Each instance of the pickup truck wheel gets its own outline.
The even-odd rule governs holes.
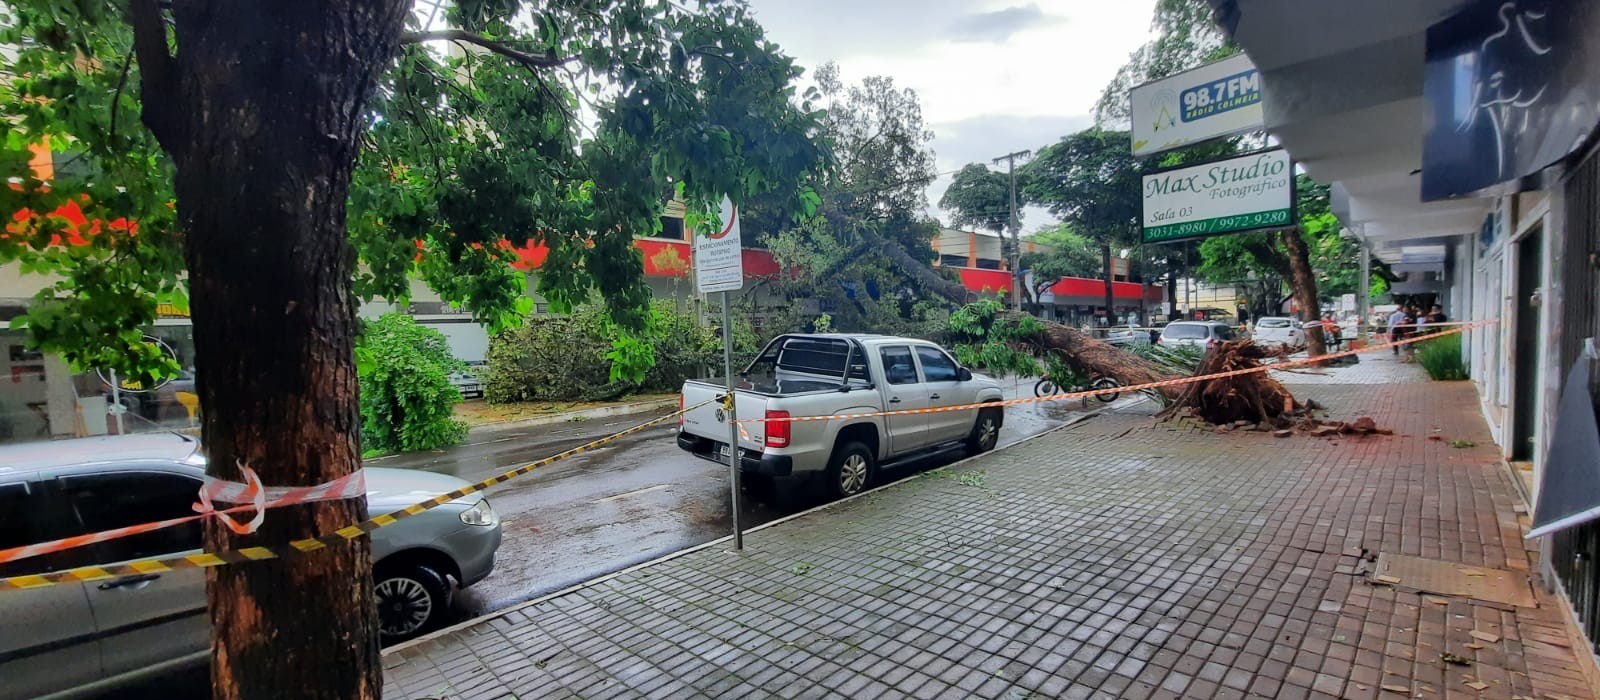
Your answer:
[[[972,430],[967,440],[967,452],[972,455],[980,454],[994,449],[997,444],[1001,420],[999,409],[981,409]]]
[[[875,472],[875,460],[872,451],[864,444],[853,442],[844,444],[835,450],[828,471],[828,485],[830,493],[837,497],[848,497],[864,491],[871,482]]]

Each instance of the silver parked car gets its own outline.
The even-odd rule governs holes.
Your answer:
[[[210,650],[204,569],[188,569],[0,593],[0,699],[69,696],[105,690],[208,660]],[[191,508],[202,482],[205,462],[197,441],[179,434],[159,433],[0,446],[0,549],[194,514]],[[499,518],[482,494],[474,494],[372,532],[374,576],[381,631],[386,644],[418,635],[440,620],[454,587],[466,587],[489,575],[502,536]],[[0,565],[0,577],[200,551],[200,523],[187,524]],[[427,472],[368,467],[365,474],[369,512],[386,513],[466,485],[459,478]]]
[[[1235,338],[1232,327],[1227,323],[1216,321],[1175,321],[1164,327],[1157,342],[1163,345],[1186,345],[1206,347]]]

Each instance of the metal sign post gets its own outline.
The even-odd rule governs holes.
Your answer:
[[[111,405],[109,410],[115,417],[118,435],[126,435],[126,429],[124,415],[125,409],[121,403],[121,395],[120,382],[116,372],[113,368],[110,372]]]
[[[728,292],[724,290],[721,294],[722,300],[722,334],[724,350],[724,370],[727,395],[727,411],[729,434],[729,480],[731,491],[731,504],[734,547],[736,551],[742,551],[742,530],[740,524],[741,503],[740,498],[740,456],[736,401],[734,391],[731,352],[732,339]]]
[[[740,524],[740,469],[741,455],[732,364],[732,335],[729,292],[741,289],[743,284],[742,253],[737,209],[726,195],[720,209],[720,226],[714,229],[698,231],[694,237],[694,266],[697,291],[702,294],[721,292],[722,335],[724,350],[725,399],[721,415],[727,424],[729,433],[727,454],[728,458],[734,545],[735,552],[742,550],[742,530]]]

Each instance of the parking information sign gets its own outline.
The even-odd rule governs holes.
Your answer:
[[[1176,168],[1143,176],[1143,243],[1162,243],[1258,229],[1287,227],[1294,223],[1294,176],[1292,164],[1286,151],[1274,149],[1202,164]]]
[[[720,208],[721,225],[714,230],[709,227],[701,227],[694,237],[693,260],[697,289],[701,293],[735,291],[742,288],[743,280],[741,241],[737,207],[725,195]]]

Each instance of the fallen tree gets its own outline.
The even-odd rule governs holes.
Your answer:
[[[1215,425],[1233,425],[1240,422],[1280,428],[1288,427],[1298,419],[1309,414],[1307,406],[1299,401],[1281,384],[1263,370],[1183,385],[1176,399],[1163,413],[1163,417],[1171,416],[1186,408],[1192,415]],[[1202,360],[1196,376],[1254,369],[1262,366],[1262,359],[1283,356],[1284,349],[1260,345],[1248,340],[1233,340],[1212,347]]]
[[[1176,399],[1159,415],[1163,419],[1185,414],[1214,425],[1222,432],[1244,428],[1273,430],[1282,438],[1298,432],[1319,436],[1346,434],[1393,434],[1390,430],[1380,429],[1370,417],[1362,417],[1350,422],[1320,420],[1314,413],[1322,407],[1310,400],[1301,402],[1282,384],[1261,368],[1265,359],[1286,357],[1288,348],[1263,346],[1248,340],[1233,340],[1214,346],[1207,353],[1194,376],[1200,376],[1248,370],[1244,373],[1184,384]]]
[[[861,239],[890,253],[889,258],[925,296],[945,299],[959,308],[950,317],[950,344],[961,362],[995,371],[1035,376],[1043,373],[1039,358],[1053,358],[1078,374],[1089,377],[1112,377],[1125,387],[1177,378],[1155,362],[1098,339],[1075,328],[1006,309],[992,298],[967,304],[968,290],[913,258],[900,248],[867,230]],[[1365,417],[1348,424],[1321,421],[1313,416],[1314,402],[1303,403],[1264,370],[1229,377],[1158,388],[1148,393],[1165,399],[1164,419],[1183,411],[1225,430],[1248,426],[1291,432],[1298,430],[1318,435],[1384,433]],[[1264,358],[1287,356],[1288,348],[1260,346],[1249,340],[1238,340],[1211,347],[1192,377],[1260,367]],[[830,217],[833,226],[845,225],[836,217]],[[1310,354],[1320,354],[1314,345]]]
[[[992,371],[1034,375],[1041,374],[1039,358],[1052,357],[1077,373],[1087,376],[1108,376],[1125,386],[1151,383],[1171,378],[1156,363],[1116,347],[1069,326],[1040,319],[1021,312],[1004,310],[999,301],[985,300],[963,306],[952,314],[950,324],[952,345],[959,359],[965,364],[987,368]],[[1174,396],[1169,390],[1163,390],[1163,395]]]

